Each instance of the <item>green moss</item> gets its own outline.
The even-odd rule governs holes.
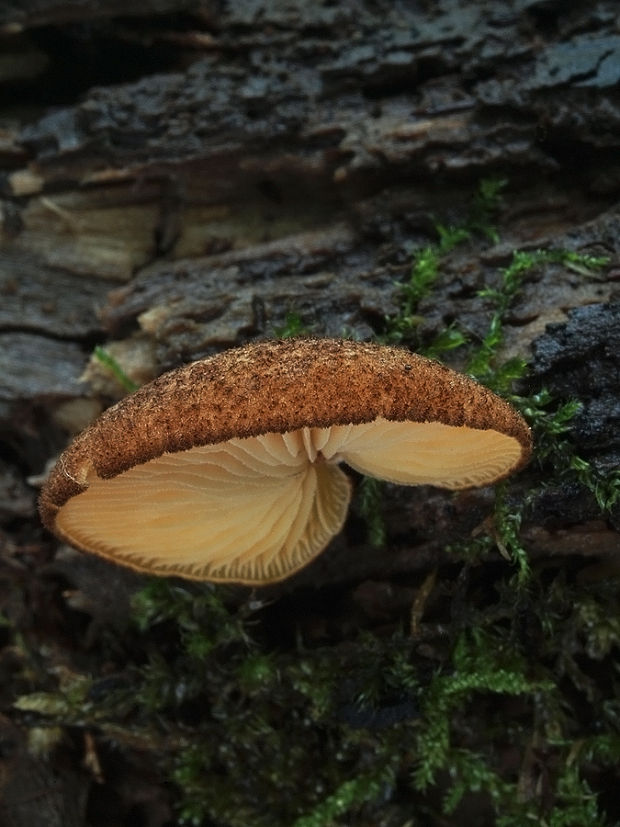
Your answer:
[[[467,372],[486,385],[499,392],[506,392],[514,380],[520,378],[525,374],[526,366],[524,361],[517,359],[511,360],[498,367],[493,366],[496,354],[503,343],[503,331],[504,317],[521,291],[525,279],[530,273],[544,264],[555,263],[576,269],[581,273],[591,275],[606,263],[607,259],[588,256],[565,250],[538,250],[534,251],[514,251],[510,264],[499,272],[499,284],[495,287],[486,287],[479,291],[478,295],[487,301],[493,310],[486,334],[469,360]]]
[[[378,766],[374,772],[361,774],[355,778],[345,781],[339,785],[338,789],[326,797],[310,814],[303,816],[295,821],[293,827],[325,827],[325,825],[334,824],[339,816],[345,815],[366,802],[374,802],[380,799],[386,790],[393,784],[394,772],[390,766],[382,766],[377,762]]]
[[[368,541],[375,548],[383,548],[386,543],[386,527],[382,512],[384,485],[382,481],[372,477],[363,477],[356,493],[356,501],[360,514],[366,522]]]
[[[115,358],[104,348],[100,346],[95,346],[93,353],[94,357],[111,373],[125,391],[129,393],[134,392],[139,386],[129,378]]]
[[[260,613],[252,601],[227,607],[223,590],[152,581],[137,596],[133,648],[143,651],[143,663],[130,666],[131,684],[99,699],[89,676],[66,676],[57,691],[23,696],[17,708],[41,720],[107,733],[117,744],[150,743],[174,789],[179,825],[324,825],[381,824],[381,814],[389,801],[403,821],[413,811],[422,824],[437,824],[455,816],[464,801],[478,794],[496,824],[605,824],[598,802],[596,768],[613,767],[620,758],[620,709],[614,692],[606,692],[588,665],[595,663],[606,673],[620,642],[615,590],[607,582],[584,589],[569,584],[561,571],[544,587],[535,571],[526,588],[516,594],[508,579],[496,580],[496,595],[481,601],[478,589],[491,573],[480,577],[462,581],[452,597],[463,613],[454,613],[449,634],[426,627],[426,640],[435,650],[430,666],[413,638],[398,630],[388,637],[371,630],[338,645],[268,651],[259,643]],[[195,650],[195,623],[207,644]],[[535,780],[545,771],[544,790]]]
[[[400,306],[397,313],[385,319],[385,333],[380,337],[383,342],[415,342],[415,332],[421,318],[415,315],[421,300],[430,294],[439,276],[442,260],[457,247],[470,241],[473,236],[481,234],[496,242],[498,234],[492,223],[501,202],[501,194],[507,182],[502,179],[483,179],[474,195],[471,213],[462,225],[454,226],[436,222],[435,227],[438,241],[423,247],[414,254],[409,280],[400,286]],[[437,359],[443,352],[465,344],[465,335],[454,326],[441,333],[425,354]]]
[[[303,321],[301,317],[297,312],[291,311],[286,313],[284,326],[274,327],[274,333],[277,338],[285,339],[297,336],[308,335],[310,331]]]
[[[424,719],[425,723],[424,731],[418,736],[418,752],[420,759],[415,771],[414,780],[416,788],[424,790],[434,782],[437,772],[449,763],[450,743],[450,719],[454,711],[460,708],[475,693],[501,693],[513,695],[530,694],[553,690],[553,684],[548,681],[531,679],[527,674],[528,666],[524,657],[513,647],[509,648],[502,639],[482,628],[474,626],[468,633],[463,633],[457,641],[452,654],[452,674],[435,676],[425,691]],[[451,789],[450,810],[454,809],[461,796]],[[461,795],[466,791],[464,786]]]

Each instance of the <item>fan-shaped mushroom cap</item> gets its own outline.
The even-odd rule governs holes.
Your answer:
[[[198,579],[259,584],[281,580],[313,559],[343,526],[350,497],[350,482],[337,465],[342,461],[363,473],[402,484],[428,484],[454,489],[491,484],[523,466],[531,453],[531,436],[526,424],[514,408],[471,379],[405,350],[343,340],[295,339],[251,344],[184,366],[159,377],[106,411],[72,443],[59,460],[41,494],[40,511],[44,525],[72,545],[141,570]]]

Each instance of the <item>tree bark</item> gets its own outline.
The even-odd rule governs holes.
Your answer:
[[[471,344],[444,357],[459,369],[486,332],[494,310],[480,290],[498,286],[514,251],[561,250],[608,259],[595,275],[552,260],[530,271],[505,315],[498,361],[519,356],[531,363],[521,391],[525,396],[547,387],[559,403],[574,399],[582,403],[570,429],[572,450],[604,474],[617,468],[620,455],[619,193],[620,189],[620,49],[614,0],[572,4],[534,0],[401,4],[360,2],[341,4],[254,2],[220,4],[159,0],[141,4],[140,17],[125,17],[125,3],[9,2],[0,6],[0,44],[6,58],[0,68],[2,239],[0,254],[0,423],[5,450],[0,485],[5,567],[32,567],[32,559],[50,559],[54,549],[37,524],[34,480],[67,439],[123,391],[91,357],[93,346],[103,342],[137,383],[179,364],[255,338],[277,336],[293,318],[311,335],[368,338],[383,334],[399,311],[416,250],[439,243],[437,226],[462,225],[472,213],[472,196],[482,179],[506,178],[502,204],[491,220],[498,235],[481,232],[443,256],[435,287],[416,306],[415,344],[425,347],[454,322]],[[273,591],[273,598],[303,586],[353,582],[359,604],[372,614],[364,583],[386,583],[451,560],[444,548],[478,532],[493,509],[490,491],[459,494],[393,488],[383,502],[389,548],[378,550],[367,544],[359,515],[314,565]],[[575,556],[609,560],[620,551],[620,510],[602,513],[593,493],[577,483],[545,478],[549,468],[533,463],[513,489],[517,499],[534,490],[522,530],[522,541],[532,557]],[[79,588],[94,591],[86,577]]]

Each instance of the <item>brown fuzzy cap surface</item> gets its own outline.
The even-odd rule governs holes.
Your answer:
[[[87,476],[94,471],[100,478],[109,478],[163,454],[269,432],[283,433],[302,428],[365,423],[381,417],[391,421],[440,422],[447,425],[497,431],[515,438],[522,447],[520,461],[506,470],[506,476],[526,464],[531,452],[531,434],[524,420],[510,405],[467,376],[461,375],[438,363],[402,349],[345,340],[301,338],[248,344],[166,373],[108,409],[69,445],[53,470],[40,496],[40,512],[44,525],[53,530],[57,509],[87,487]]]

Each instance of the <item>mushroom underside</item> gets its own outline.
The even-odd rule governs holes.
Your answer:
[[[337,465],[342,461],[361,473],[400,484],[427,484],[453,489],[485,485],[509,473],[521,460],[522,448],[518,440],[497,431],[450,426],[439,423],[393,422],[380,418],[364,424],[302,429],[284,434],[272,433],[205,446],[162,456],[127,470],[110,479],[102,479],[92,470],[87,477],[88,488],[65,503],[57,512],[55,528],[69,543],[141,570],[205,580],[258,584],[280,580],[310,562],[343,527],[350,498],[350,481]]]

